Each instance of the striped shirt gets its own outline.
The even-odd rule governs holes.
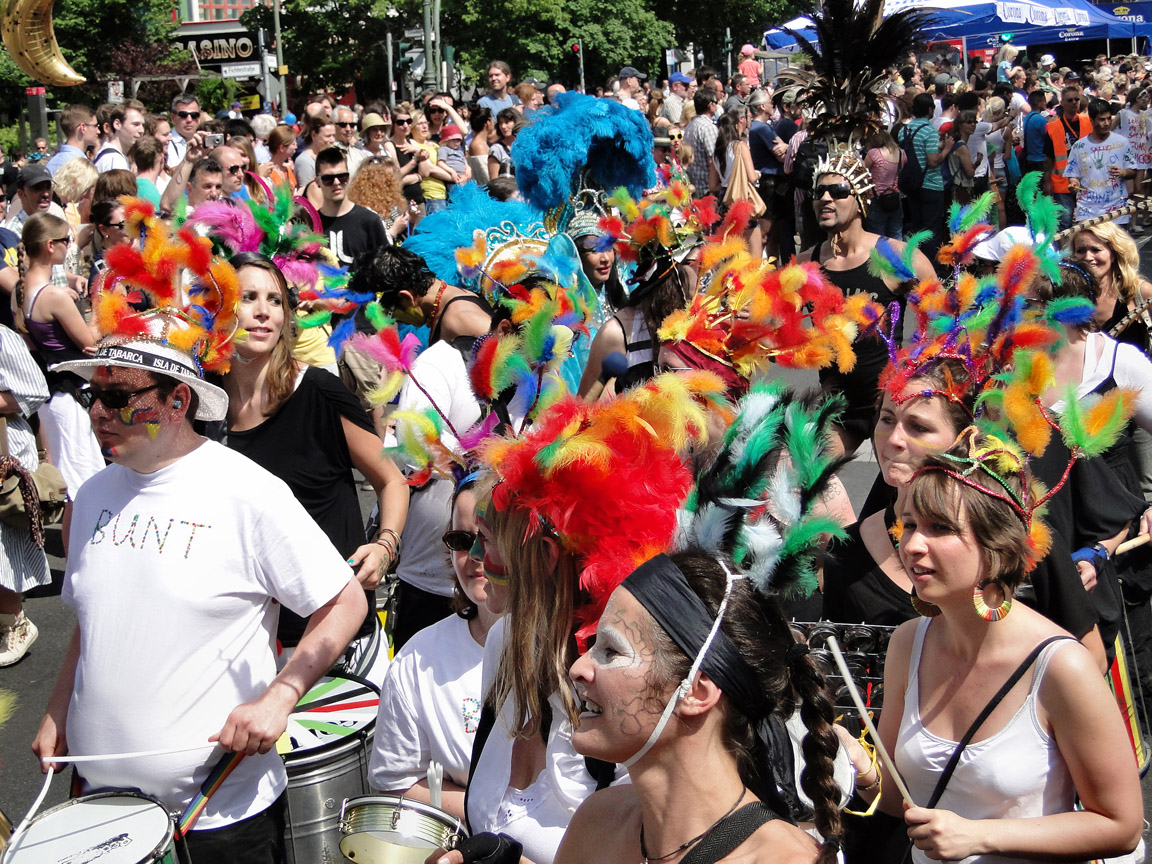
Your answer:
[[[686,128],[684,135],[684,143],[692,147],[695,155],[692,164],[686,168],[690,180],[694,186],[694,197],[699,198],[709,195],[709,168],[712,163],[718,132],[717,128],[712,119],[705,115],[696,115]]]
[[[928,119],[918,118],[909,122],[904,131],[904,136],[912,136],[914,151],[918,161],[923,171],[923,180],[921,188],[925,190],[943,191],[944,185],[941,169],[939,165],[933,168],[928,167],[928,155],[939,153],[939,134]],[[927,127],[927,131],[922,131]]]

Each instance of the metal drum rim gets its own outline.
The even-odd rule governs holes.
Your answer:
[[[172,815],[158,799],[146,794],[129,790],[122,791],[105,791],[72,798],[40,813],[33,819],[25,833],[40,820],[73,806],[103,798],[135,798],[154,804],[165,814],[168,824],[168,835],[148,853],[152,862],[161,862],[165,854],[173,848],[175,836],[175,821]],[[0,864],[9,862],[10,845],[6,845],[0,852]],[[140,860],[148,862],[148,858]]]

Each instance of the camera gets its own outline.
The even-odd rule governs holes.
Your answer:
[[[204,147],[210,149],[222,146],[225,142],[225,136],[220,133],[210,133],[204,135]]]

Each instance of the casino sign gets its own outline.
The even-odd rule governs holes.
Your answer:
[[[224,64],[260,61],[256,35],[237,21],[183,22],[174,33],[174,41],[176,46],[193,54],[203,69],[220,72]]]

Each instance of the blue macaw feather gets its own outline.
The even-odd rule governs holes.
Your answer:
[[[329,346],[339,353],[346,341],[351,338],[355,331],[355,324],[354,317],[349,317],[339,323],[333,330],[328,341]]]

